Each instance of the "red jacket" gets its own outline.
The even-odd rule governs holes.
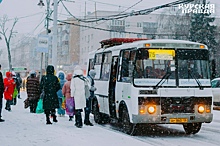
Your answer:
[[[4,94],[4,98],[7,100],[11,100],[14,98],[12,96],[14,91],[15,85],[14,78],[13,80],[11,72],[6,72],[6,78],[4,78],[4,89],[5,87]]]

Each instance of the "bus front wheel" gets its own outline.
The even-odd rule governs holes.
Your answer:
[[[202,124],[203,123],[190,123],[186,124],[183,124],[183,127],[187,135],[188,134],[195,134],[199,132],[201,128]]]
[[[121,116],[121,123],[122,131],[127,134],[132,135],[134,135],[135,131],[135,125],[132,123],[130,121],[129,115],[126,107],[123,107],[122,113]]]

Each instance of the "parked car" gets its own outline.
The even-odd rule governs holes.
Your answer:
[[[220,106],[220,78],[216,78],[212,80],[211,83],[213,95],[214,99],[213,104],[217,106]]]

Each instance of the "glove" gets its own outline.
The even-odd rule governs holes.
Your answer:
[[[98,89],[96,87],[92,86],[90,89],[90,91],[96,91]]]

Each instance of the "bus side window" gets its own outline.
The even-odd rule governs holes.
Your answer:
[[[129,64],[128,69],[129,67],[129,77],[132,78],[133,74],[134,67],[134,63],[136,55],[136,51],[131,51],[130,53]]]
[[[112,61],[111,72],[111,77],[110,75],[111,81],[115,87],[116,80],[116,76],[118,67],[118,57],[113,57]]]
[[[103,60],[104,58],[102,66],[101,79],[106,81],[109,80],[110,73],[111,61],[111,53],[107,52],[109,53],[104,53],[103,56],[104,57]]]
[[[87,72],[87,76],[89,72],[91,69],[94,69],[94,59],[89,59],[89,64]]]
[[[126,50],[122,52],[122,57],[121,72],[121,81],[124,82],[130,82],[131,78],[130,80],[129,73],[129,63],[130,51],[128,50]]]
[[[102,54],[96,54],[95,57],[94,65],[94,69],[96,73],[95,79],[100,79],[101,72],[101,68]]]

